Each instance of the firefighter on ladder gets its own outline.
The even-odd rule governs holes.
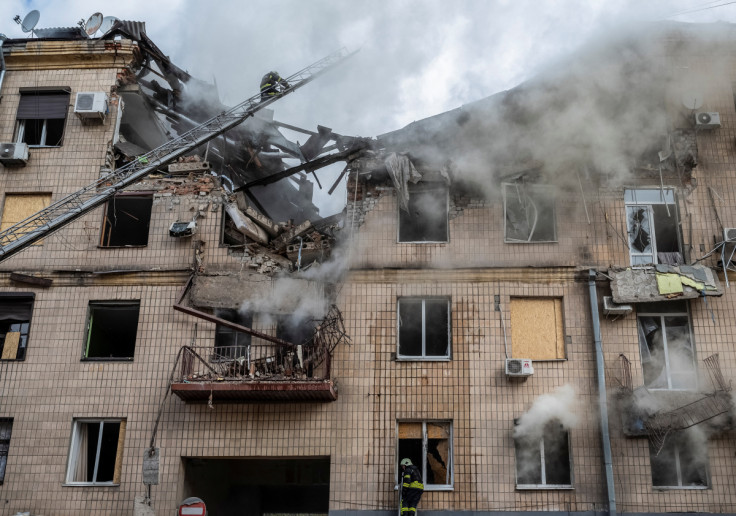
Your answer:
[[[405,458],[400,461],[402,480],[401,503],[401,516],[416,516],[417,506],[423,493],[424,486],[422,482],[422,478],[418,469],[409,458]]]
[[[283,91],[289,88],[288,82],[281,77],[277,71],[271,71],[264,75],[260,83],[261,101],[262,102],[277,95],[281,91]]]

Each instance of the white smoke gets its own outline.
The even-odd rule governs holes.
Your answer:
[[[538,440],[543,436],[546,426],[553,421],[558,421],[566,429],[572,429],[577,425],[578,417],[574,411],[576,403],[576,394],[574,389],[571,385],[567,384],[559,387],[551,393],[543,394],[536,399],[528,411],[519,418],[515,427],[513,437],[517,439],[523,438],[531,440]]]

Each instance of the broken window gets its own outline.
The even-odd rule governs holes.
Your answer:
[[[645,384],[648,389],[694,390],[697,386],[697,378],[693,342],[691,333],[688,309],[686,302],[669,302],[641,304],[638,313],[638,327],[640,350]]]
[[[0,486],[4,483],[6,469],[13,423],[13,418],[0,418]]]
[[[0,360],[24,360],[26,352],[34,299],[34,293],[6,293],[0,295]]]
[[[21,92],[20,101],[17,113],[16,142],[22,142],[35,147],[56,147],[61,146],[67,112],[69,104],[69,93],[65,91],[30,91],[28,92]]]
[[[100,245],[102,247],[146,246],[148,242],[149,226],[153,200],[152,195],[137,195],[118,194],[108,201],[103,222]]]
[[[419,468],[426,489],[439,489],[451,487],[453,483],[452,458],[452,423],[445,421],[425,421],[421,422],[398,422],[398,438],[397,481],[400,477],[398,465],[403,458],[408,458]]]
[[[215,334],[215,359],[232,359],[247,356],[249,348],[251,344],[251,335],[247,333],[237,331],[229,327],[217,324]],[[244,313],[237,310],[229,309],[215,310],[215,315],[220,318],[233,322],[245,327],[252,328],[252,313]]]
[[[562,298],[511,298],[510,307],[512,358],[527,358],[535,360],[552,360],[565,359],[565,348]]]
[[[450,359],[450,303],[448,298],[400,298],[398,302],[398,357],[412,359]]]
[[[516,437],[514,440],[516,460],[516,476],[517,488],[535,489],[546,488],[572,488],[572,472],[570,456],[569,436],[568,431],[555,419],[547,424],[541,435]]]
[[[103,485],[114,485],[120,483],[126,423],[124,419],[82,419],[74,421],[66,478],[66,484]]]
[[[624,194],[626,207],[627,227],[629,238],[629,250],[632,265],[662,264],[679,265],[684,263],[680,243],[678,227],[677,210],[673,189],[627,189]]]
[[[2,220],[0,227],[0,231],[4,231],[14,225],[22,221],[49,206],[51,199],[51,193],[36,193],[32,194],[6,194],[3,205]],[[44,240],[39,240],[31,245],[42,245]]]
[[[650,458],[652,478],[653,487],[672,488],[704,488],[708,486],[708,462],[707,441],[691,438],[689,431],[668,434],[659,454],[655,446],[650,440]]]
[[[134,354],[140,305],[140,301],[89,301],[88,318],[86,333],[86,345],[84,350],[83,359],[132,360]]]
[[[409,194],[408,211],[399,209],[399,232],[398,241],[403,243],[422,242],[445,242],[449,241],[448,232],[448,188],[444,185],[419,184],[421,185],[409,185],[408,190]]]
[[[557,242],[554,190],[552,187],[544,185],[535,185],[520,183],[503,183],[505,223],[505,242],[514,243],[537,242]]]

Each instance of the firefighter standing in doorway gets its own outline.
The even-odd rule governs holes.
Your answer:
[[[290,87],[287,81],[280,77],[279,73],[275,71],[271,71],[263,76],[260,84],[261,100],[262,102],[277,95],[279,91],[283,91]]]
[[[417,506],[423,493],[424,486],[422,482],[422,477],[417,467],[413,465],[410,459],[405,458],[400,461],[402,481],[402,499],[401,516],[416,516]]]

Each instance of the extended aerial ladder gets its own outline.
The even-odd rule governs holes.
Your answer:
[[[0,261],[4,260],[104,203],[117,193],[159,168],[173,161],[240,124],[253,114],[284,96],[305,85],[353,55],[356,51],[350,53],[344,48],[285,78],[290,87],[261,102],[260,92],[227,111],[215,116],[164,144],[138,157],[133,161],[100,178],[76,192],[67,196],[20,222],[0,232]]]

